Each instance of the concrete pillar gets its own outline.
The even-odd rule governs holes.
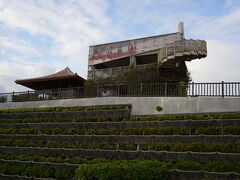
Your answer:
[[[136,56],[130,56],[130,66],[136,66]]]
[[[182,35],[184,35],[184,23],[183,22],[179,22],[178,25],[178,32]]]
[[[158,64],[161,64],[161,53],[159,49],[158,54],[157,60]]]

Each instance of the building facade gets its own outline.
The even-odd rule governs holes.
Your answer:
[[[144,68],[148,66],[148,65],[157,64],[162,68],[174,68],[178,67],[180,63],[197,59],[203,58],[207,56],[207,45],[205,40],[199,40],[185,39],[184,34],[184,29],[183,24],[181,21],[178,25],[178,32],[167,34],[122,41],[103,44],[91,46],[89,47],[88,68],[88,79],[104,78],[117,75],[124,72],[128,71],[130,67]]]

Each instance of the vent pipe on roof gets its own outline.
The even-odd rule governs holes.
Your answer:
[[[183,22],[179,22],[178,25],[178,32],[182,35],[184,35],[184,23]]]

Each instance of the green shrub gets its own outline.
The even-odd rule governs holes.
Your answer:
[[[55,178],[60,179],[70,179],[72,177],[71,173],[68,169],[64,168],[65,169],[60,169],[55,172]]]
[[[85,111],[102,110],[110,110],[127,109],[125,108],[129,105],[106,105],[102,106],[94,106],[76,107],[55,107],[41,108],[37,108],[33,109],[33,108],[24,109],[6,110],[0,110],[0,113],[21,113],[38,112],[61,112],[78,111]]]
[[[54,171],[54,169],[49,167],[46,167],[39,165],[28,166],[23,164],[13,165],[9,163],[1,163],[0,166],[0,173],[5,174],[12,175],[16,175],[32,177],[41,178],[55,178]]]
[[[160,106],[156,106],[156,110],[159,112],[163,110],[164,109]]]
[[[134,180],[132,179],[144,180],[148,179],[149,180],[155,180],[159,179],[163,180],[167,178],[167,169],[168,171],[167,163],[165,163],[157,161],[141,161],[135,160],[137,161],[122,161],[102,162],[93,164],[89,164],[84,166],[80,166],[76,171],[76,178],[80,180],[114,180]]]
[[[0,103],[5,103],[7,101],[7,97],[5,96],[0,96]]]
[[[239,119],[240,115],[238,114],[219,114],[215,115],[179,115],[159,116],[133,116],[128,118],[124,118],[123,120],[116,117],[112,117],[110,118],[98,116],[99,117],[93,116],[84,116],[77,118],[36,118],[16,119],[0,119],[0,123],[40,123],[53,122],[51,123],[58,122],[60,123],[65,122],[103,122],[107,121],[111,122],[122,121],[154,121],[175,120],[201,120],[222,119]],[[5,113],[11,113],[19,110],[4,110]],[[0,113],[4,113],[2,112],[0,111]],[[34,111],[34,109],[31,110]]]

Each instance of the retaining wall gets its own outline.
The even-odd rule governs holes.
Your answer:
[[[132,104],[132,115],[150,115],[173,114],[184,114],[205,113],[209,113],[236,112],[240,112],[240,98],[233,98],[227,97],[223,98],[219,97],[100,97],[98,98],[93,98],[71,99],[67,99],[57,100],[26,102],[4,103],[0,103],[0,109],[11,109],[34,108],[57,107],[89,106],[96,105],[123,104]],[[156,106],[162,106],[163,110],[159,112],[156,110]]]

